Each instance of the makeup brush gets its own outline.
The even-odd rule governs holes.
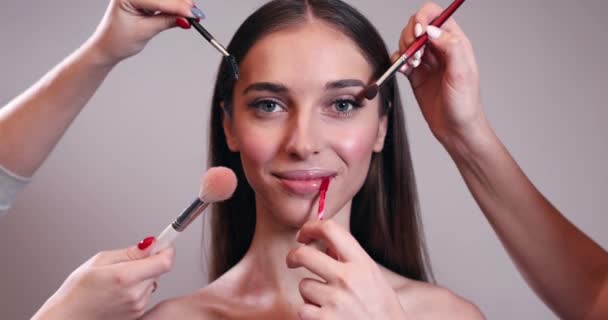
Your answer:
[[[165,228],[153,244],[151,251],[153,254],[170,246],[180,233],[184,231],[189,224],[197,218],[210,203],[219,202],[223,201],[231,197],[236,188],[237,182],[236,176],[232,170],[224,167],[212,167],[202,176],[201,186],[198,197],[175,219],[175,221]]]
[[[373,84],[368,86],[364,92],[365,99],[372,100],[378,94],[379,90],[382,86],[389,79],[426,43],[428,39],[428,35],[425,33],[417,38],[380,78]],[[439,28],[444,24],[444,23],[460,6],[465,0],[456,0],[448,7],[436,18],[429,24]]]
[[[238,64],[235,58],[229,53],[225,47],[221,45],[218,41],[214,39],[212,35],[194,18],[190,18],[186,18],[193,27],[214,47],[224,56],[224,58],[231,68],[232,74],[236,81],[239,77],[239,71]]]

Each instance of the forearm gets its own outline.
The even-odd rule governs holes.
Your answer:
[[[6,168],[21,176],[31,176],[46,158],[71,123],[92,96],[112,68],[113,64],[108,64],[98,56],[91,45],[85,44],[53,69],[26,91],[0,109],[0,164]]]
[[[476,138],[456,138],[444,143],[448,151],[454,160],[472,194],[500,239],[526,280],[542,299],[561,317],[568,319],[581,319],[590,312],[595,300],[599,298],[602,282],[608,271],[608,254],[600,247],[572,224],[554,208],[532,184],[509,154],[486,121],[481,121],[468,134]]]
[[[42,320],[65,319],[74,319],[81,318],[82,314],[80,316],[74,309],[74,304],[70,305],[68,302],[68,304],[60,298],[56,297],[56,293],[48,299],[34,315],[30,320]]]

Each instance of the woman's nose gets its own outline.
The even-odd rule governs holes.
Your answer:
[[[293,157],[300,159],[306,159],[311,156],[319,153],[323,138],[322,127],[316,124],[316,122],[313,116],[309,114],[298,114],[293,116],[287,124],[286,130],[287,134],[286,151]]]

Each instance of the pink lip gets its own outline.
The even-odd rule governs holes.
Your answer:
[[[309,195],[318,193],[323,179],[327,177],[334,177],[338,174],[335,171],[318,169],[314,169],[310,170],[299,170],[275,172],[274,174],[279,180],[284,188],[291,193],[298,195]]]

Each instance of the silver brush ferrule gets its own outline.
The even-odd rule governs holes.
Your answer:
[[[200,215],[209,204],[208,202],[203,202],[198,198],[193,201],[193,203],[184,210],[177,218],[172,224],[175,231],[181,232],[186,229],[186,227]]]
[[[230,56],[230,55],[226,49],[218,42],[214,39],[211,39],[210,43],[225,56],[227,57]]]
[[[408,59],[407,55],[402,55],[399,59],[395,61],[391,67],[376,81],[376,86],[381,87],[384,83],[387,80],[400,68],[405,64]]]

